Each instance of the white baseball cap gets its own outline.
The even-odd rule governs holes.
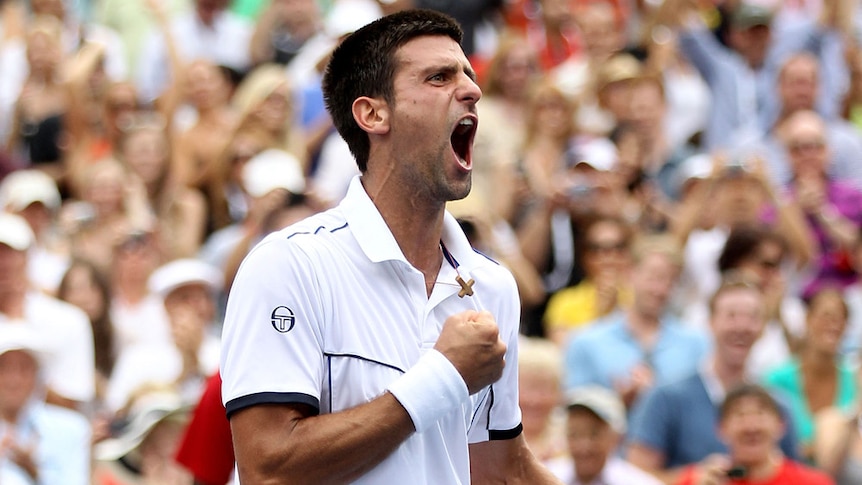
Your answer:
[[[690,180],[699,179],[708,179],[712,172],[714,163],[711,155],[704,153],[698,153],[687,158],[682,161],[677,172],[677,183],[680,189]]]
[[[599,386],[592,385],[575,388],[567,394],[567,408],[570,409],[579,407],[584,408],[592,412],[609,425],[612,430],[622,435],[626,434],[627,424],[625,407],[620,397],[612,390]]]
[[[222,288],[223,276],[221,272],[211,265],[200,260],[192,258],[185,258],[172,261],[156,269],[150,277],[148,283],[150,291],[165,297],[179,287],[191,284],[202,284],[213,292],[217,292]]]
[[[20,350],[28,352],[38,360],[42,358],[47,350],[40,337],[26,322],[11,322],[4,325],[0,337],[0,355],[13,351]]]
[[[28,223],[22,217],[6,212],[0,211],[0,244],[4,244],[18,251],[27,251],[36,239]]]
[[[618,159],[618,152],[616,146],[608,139],[601,137],[595,138],[584,138],[579,140],[573,154],[578,158],[574,162],[574,166],[578,165],[583,163],[599,171],[610,171],[616,166]]]
[[[254,156],[244,165],[242,173],[243,185],[247,193],[254,197],[262,197],[273,190],[281,188],[300,195],[305,189],[305,180],[300,162],[295,156],[283,150],[277,149],[268,149]]]
[[[47,174],[39,170],[29,169],[14,171],[5,177],[0,185],[0,206],[16,211],[22,210],[36,202],[40,202],[50,209],[55,210],[59,208],[61,203],[61,196],[54,180]]]

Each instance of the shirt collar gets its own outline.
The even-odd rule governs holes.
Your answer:
[[[723,403],[726,395],[726,390],[719,379],[714,370],[714,364],[713,359],[707,359],[702,362],[698,368],[698,371],[706,391],[711,402],[717,407]]]
[[[339,206],[349,226],[361,249],[372,262],[376,263],[386,261],[401,261],[409,265],[386,222],[362,185],[360,176],[355,176],[351,181],[346,195]],[[443,228],[441,238],[447,250],[458,263],[458,270],[467,274],[482,261],[482,256],[474,251],[455,218],[447,211],[444,215]]]

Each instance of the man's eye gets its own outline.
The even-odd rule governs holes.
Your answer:
[[[440,73],[439,73],[429,77],[429,80],[432,81],[443,81],[445,78],[444,74]]]

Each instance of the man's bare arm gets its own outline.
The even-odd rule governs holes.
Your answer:
[[[470,445],[471,482],[478,485],[491,484],[517,484],[542,485],[547,484],[562,485],[560,481],[537,460],[529,449],[522,434],[512,439],[487,441]]]
[[[356,479],[382,461],[415,431],[409,414],[390,393],[385,394],[367,403],[343,412],[315,416],[312,409],[303,405],[258,405],[238,411],[230,419],[239,474],[242,483],[255,484],[293,484],[342,483]]]
[[[382,395],[368,402],[344,411],[317,416],[309,406],[300,404],[289,405],[261,404],[239,410],[231,417],[231,426],[240,480],[245,484],[293,484],[342,483],[356,479],[381,462],[420,426],[433,423],[437,411],[434,407],[422,409],[422,404],[410,395],[409,386],[399,386],[395,383]],[[466,311],[447,318],[434,349],[440,354],[421,358],[435,357],[430,361],[443,362],[452,369],[449,377],[442,376],[440,367],[424,368],[433,372],[419,374],[421,389],[447,390],[432,382],[438,375],[447,380],[453,375],[463,390],[465,398],[499,379],[503,370],[506,347],[499,337],[499,331],[492,315],[487,312]],[[421,367],[421,362],[401,378],[415,379],[418,375],[407,376]]]

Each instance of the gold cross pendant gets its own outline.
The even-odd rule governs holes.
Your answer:
[[[472,288],[475,282],[472,278],[465,282],[459,274],[456,278],[456,282],[461,286],[461,290],[458,291],[458,296],[462,298],[466,295],[467,296],[471,296],[475,293]]]

